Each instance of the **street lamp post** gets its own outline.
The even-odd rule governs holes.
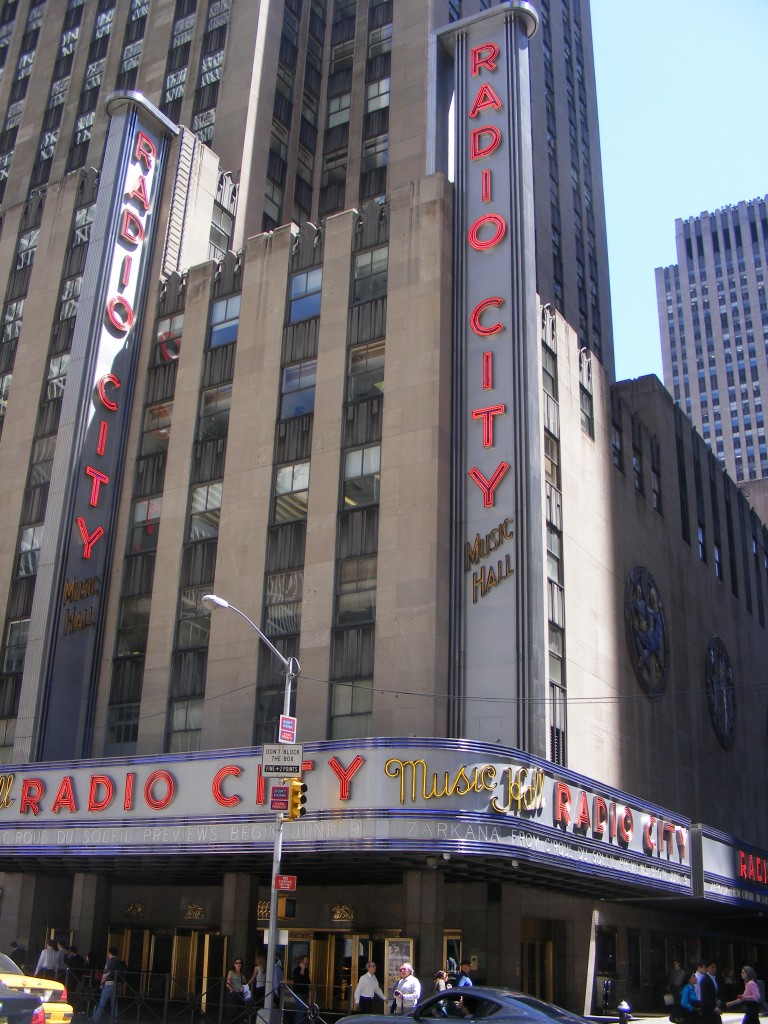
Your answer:
[[[271,1021],[274,1010],[274,979],[276,956],[277,936],[278,894],[276,886],[276,878],[280,873],[282,846],[282,833],[283,819],[281,813],[277,811],[275,822],[275,836],[274,840],[270,895],[270,906],[268,926],[267,955],[263,1020]],[[285,679],[283,715],[289,716],[293,682],[299,675],[301,670],[298,660],[294,657],[286,658],[252,620],[241,610],[224,599],[214,594],[208,594],[201,598],[202,602],[212,608],[218,607],[231,610],[241,616],[255,631],[261,640],[281,663],[285,670]]]

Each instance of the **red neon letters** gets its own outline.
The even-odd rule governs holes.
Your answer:
[[[481,255],[489,252],[501,244],[506,236],[507,222],[501,214],[488,212],[478,217],[468,228],[467,241],[472,250]],[[492,156],[503,143],[502,129],[497,125],[489,122],[473,127],[469,133],[469,155],[472,163]],[[504,331],[504,324],[489,315],[482,321],[487,310],[500,309],[504,304],[504,298],[497,296],[489,296],[476,303],[469,317],[469,329],[480,338],[490,338]],[[484,508],[494,507],[496,491],[509,468],[509,462],[501,460],[489,478],[478,466],[471,466],[467,472],[482,494]],[[471,48],[469,58],[471,76],[494,75],[498,68],[499,46],[491,41]],[[471,410],[471,420],[481,422],[483,448],[494,447],[493,430],[494,417],[506,415],[506,404],[497,402],[491,405]],[[467,114],[472,120],[484,114],[491,115],[503,109],[501,101],[490,84],[482,82]],[[483,391],[493,390],[493,351],[488,350],[481,353],[480,372]],[[490,203],[492,198],[492,170],[487,167],[479,169],[478,184],[482,203]]]
[[[134,298],[146,233],[146,223],[150,206],[150,184],[148,178],[154,167],[156,156],[155,144],[143,132],[137,131],[124,188],[124,204],[118,226],[116,243],[111,255],[110,294],[105,301],[103,331],[99,341],[99,353],[115,348],[115,341],[128,335],[135,322]],[[113,395],[122,385],[116,373],[108,372],[95,381],[95,400],[103,418],[97,423],[94,449],[90,456],[95,461],[109,454],[110,413],[118,413],[119,406]],[[90,559],[95,545],[106,535],[105,526],[101,522],[91,528],[85,515],[86,508],[77,508],[75,522],[81,538],[83,559]],[[91,481],[88,503],[91,509],[99,509],[103,499],[103,490],[110,485],[110,475],[97,465],[86,463],[83,472]]]

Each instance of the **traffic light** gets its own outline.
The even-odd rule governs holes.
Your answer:
[[[297,820],[306,813],[306,809],[304,805],[307,799],[306,794],[307,786],[299,777],[295,777],[288,780],[289,789],[288,798],[288,807],[287,820]]]

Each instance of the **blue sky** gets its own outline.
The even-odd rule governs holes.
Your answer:
[[[607,219],[617,380],[652,373],[662,376],[654,268],[676,262],[674,221],[768,194],[768,58],[768,0],[591,0],[603,171]]]

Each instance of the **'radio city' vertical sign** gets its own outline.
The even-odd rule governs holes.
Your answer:
[[[57,459],[66,459],[69,478],[57,511],[60,517],[56,571],[52,575],[43,711],[37,745],[37,756],[46,759],[86,755],[101,651],[106,586],[114,545],[114,532],[133,393],[143,314],[169,139],[179,130],[139,93],[114,93],[106,102],[110,123],[69,368],[59,441],[69,445],[66,454],[57,450]]]
[[[542,705],[526,697],[540,697],[542,651],[546,649],[543,611],[541,475],[532,154],[528,41],[538,23],[532,5],[514,0],[438,33],[441,43],[452,52],[456,123],[454,265],[456,296],[454,314],[455,436],[460,439],[453,461],[457,479],[454,530],[457,587],[462,589],[456,636],[460,647],[455,662],[463,666],[457,689],[468,697],[460,727],[465,736],[496,742],[509,742],[542,753]],[[507,703],[487,704],[478,698],[509,697]]]

